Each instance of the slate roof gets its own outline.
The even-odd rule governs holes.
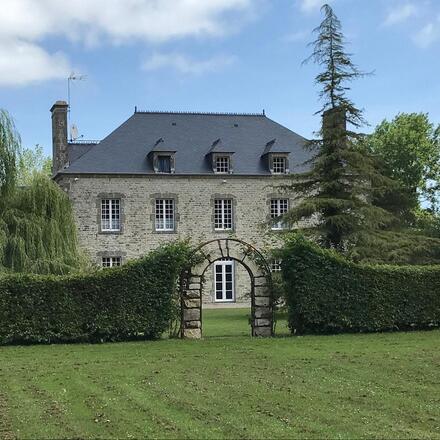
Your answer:
[[[221,138],[220,138],[216,140],[215,140],[212,145],[208,153],[208,154],[213,153],[235,153],[234,148],[229,145],[225,145]]]
[[[175,174],[188,175],[213,175],[212,167],[208,153],[213,151],[213,145],[217,139],[221,140],[220,150],[224,148],[234,153],[234,175],[270,175],[264,156],[269,142],[275,139],[274,149],[289,153],[289,168],[292,173],[305,170],[303,164],[309,157],[309,153],[304,148],[306,139],[272,120],[263,114],[225,114],[203,113],[141,112],[135,112],[131,117],[98,144],[88,149],[84,147],[79,155],[79,148],[75,154],[70,154],[71,162],[70,167],[59,172],[71,174],[79,173],[114,174],[154,174],[150,152],[160,150],[175,151]]]
[[[72,142],[68,144],[68,159],[70,163],[74,162],[96,145],[99,142],[84,142],[80,143]]]

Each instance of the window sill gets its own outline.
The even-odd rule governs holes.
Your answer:
[[[158,234],[177,234],[177,231],[175,230],[154,230],[153,233]]]
[[[121,230],[107,230],[100,230],[98,233],[98,234],[103,235],[120,235],[124,232]]]

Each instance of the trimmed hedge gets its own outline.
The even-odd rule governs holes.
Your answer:
[[[127,264],[119,268],[100,270],[89,275],[63,276],[49,276],[16,274],[6,275],[0,278],[0,344],[33,343],[121,341],[135,338],[150,339],[159,337],[168,327],[172,314],[172,301],[177,279],[181,269],[187,260],[188,250],[186,244],[171,244],[154,251],[144,258]]]
[[[283,250],[282,272],[286,291],[286,301],[288,306],[289,326],[292,332],[298,334],[315,333],[369,332],[434,328],[440,326],[440,266],[415,266],[361,265],[350,262],[334,252],[322,249],[301,237],[288,238]]]

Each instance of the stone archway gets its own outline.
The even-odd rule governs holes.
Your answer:
[[[232,238],[223,238],[209,241],[196,248],[193,254],[195,265],[182,271],[180,278],[181,315],[181,337],[189,339],[200,339],[202,335],[202,302],[204,275],[206,271],[214,262],[226,258],[234,260],[244,266],[250,276],[251,284],[251,336],[273,337],[273,313],[274,303],[273,299],[272,278],[270,269],[263,255],[253,246],[238,239]]]

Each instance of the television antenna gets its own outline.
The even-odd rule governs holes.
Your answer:
[[[73,141],[77,140],[79,136],[78,127],[77,128],[76,124],[72,124],[70,130],[70,137]]]
[[[84,81],[87,77],[86,75],[80,74],[76,74],[76,73],[72,71],[67,80],[68,102],[68,124],[70,127],[70,119],[71,99],[71,82],[74,81]]]

